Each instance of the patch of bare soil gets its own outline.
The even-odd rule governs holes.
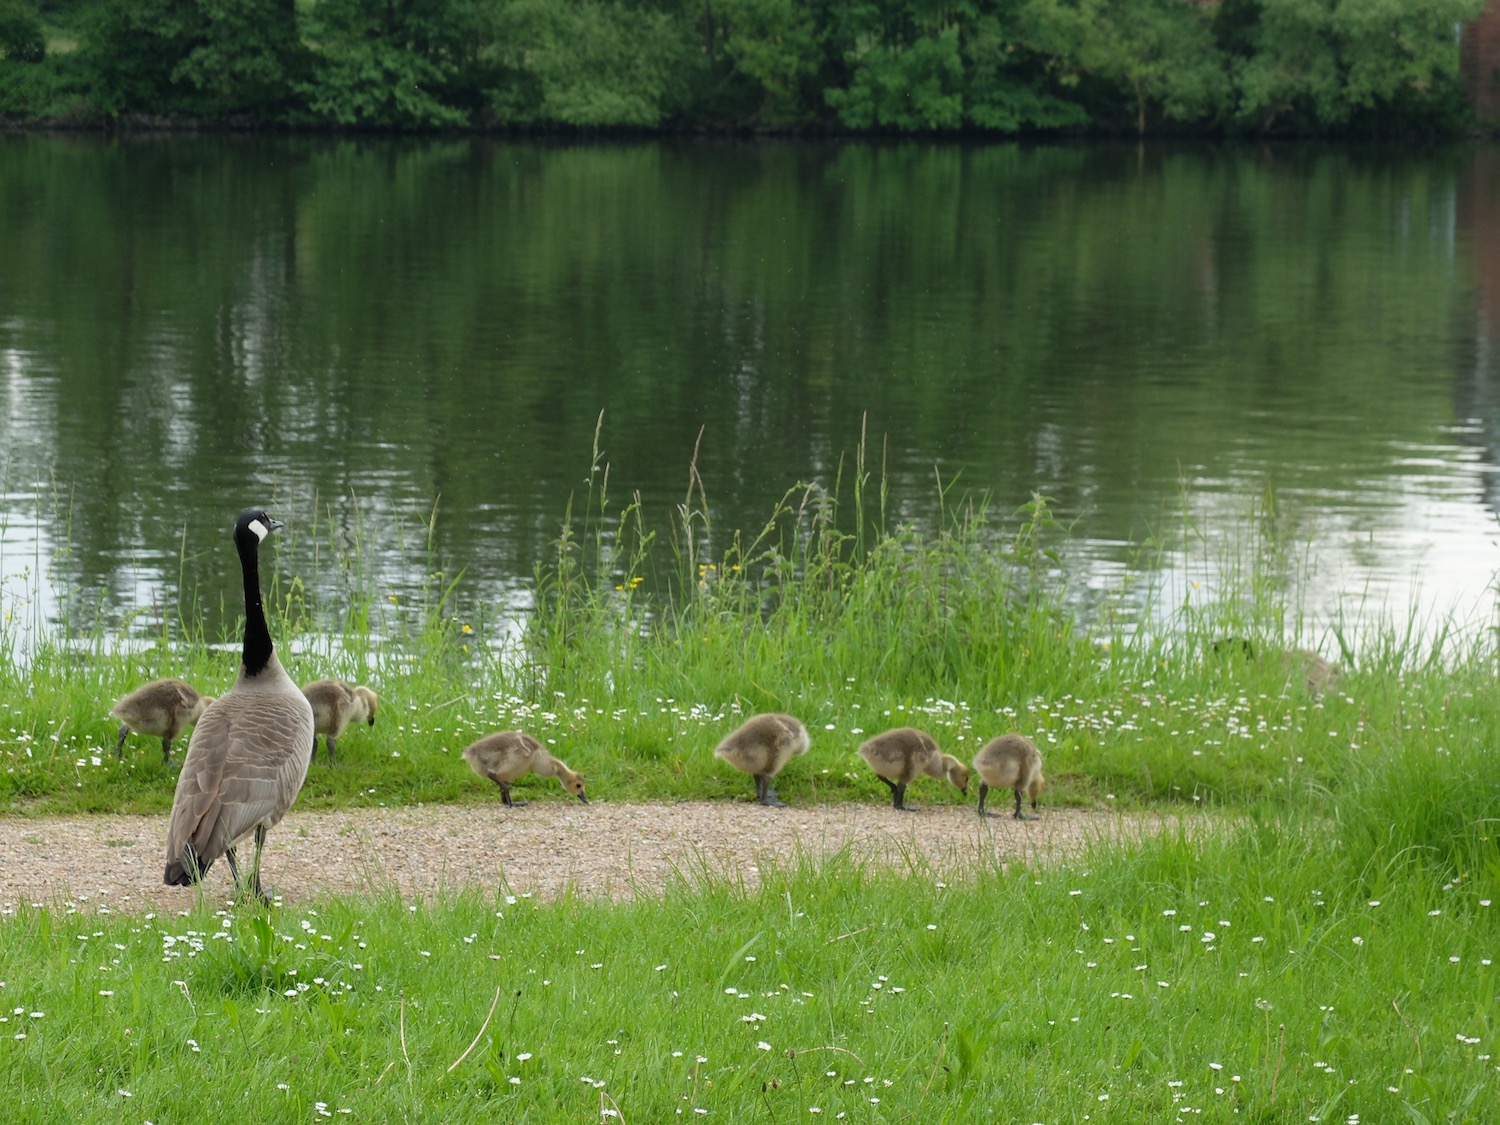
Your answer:
[[[753,887],[762,863],[826,857],[843,849],[860,859],[903,866],[913,861],[943,875],[980,865],[1065,858],[1089,841],[1151,834],[1162,825],[1159,817],[1045,808],[1038,819],[1022,822],[1006,817],[980,820],[971,806],[942,806],[904,814],[886,806],[836,805],[774,809],[747,803],[614,804],[547,801],[507,810],[502,806],[438,806],[293,812],[269,835],[263,863],[264,884],[290,905],[329,895],[397,893],[406,901],[474,888],[553,897],[570,888],[581,896],[620,899],[659,893],[675,873],[731,875]],[[29,820],[0,818],[0,906],[10,913],[19,904],[72,904],[80,909],[137,912],[181,909],[194,903],[196,891],[162,885],[167,817],[89,816]],[[226,900],[233,890],[226,863],[211,869],[204,886],[209,896]],[[246,841],[240,855],[248,863],[252,846]]]

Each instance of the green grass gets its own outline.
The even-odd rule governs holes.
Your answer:
[[[980,870],[945,883],[920,867],[884,872],[841,859],[817,868],[791,860],[752,892],[719,879],[686,879],[659,898],[619,904],[473,894],[404,906],[397,898],[325,900],[282,910],[225,912],[203,904],[172,915],[122,918],[89,901],[17,913],[0,926],[0,1078],[10,1120],[203,1119],[228,1111],[249,1122],[350,1114],[357,1120],[615,1121],[698,1119],[749,1121],[1126,1121],[1192,1119],[1282,1121],[1486,1121],[1500,1088],[1494,1006],[1500,927],[1494,871],[1455,881],[1422,862],[1396,865],[1374,895],[1336,833],[1309,849],[1305,832],[1264,823],[1095,851],[1077,864]]]

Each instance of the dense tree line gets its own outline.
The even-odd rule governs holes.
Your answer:
[[[1469,120],[1457,71],[1457,29],[1483,7],[1483,0],[862,0],[0,0],[0,116],[85,123],[145,116],[252,124],[417,129],[478,127],[833,128],[881,132],[970,130],[1050,133],[1087,130],[1298,135],[1452,131]]]

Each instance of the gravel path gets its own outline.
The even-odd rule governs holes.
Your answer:
[[[268,837],[264,865],[265,883],[290,903],[330,894],[397,893],[406,901],[474,887],[554,896],[570,886],[582,896],[622,898],[660,891],[675,873],[738,872],[753,886],[760,862],[803,854],[821,858],[846,847],[856,856],[900,866],[916,856],[938,873],[956,872],[979,863],[1053,859],[1074,852],[1090,839],[1137,835],[1157,830],[1160,818],[1063,809],[1042,810],[1040,820],[978,819],[971,807],[942,806],[907,814],[873,804],[771,809],[740,802],[629,804],[546,801],[511,810],[472,805],[292,812]],[[70,904],[79,908],[137,912],[184,908],[194,901],[193,891],[161,884],[167,817],[105,815],[38,819],[0,818],[0,905],[8,914],[20,903]],[[210,895],[228,896],[231,884],[226,864],[215,864],[205,883]]]

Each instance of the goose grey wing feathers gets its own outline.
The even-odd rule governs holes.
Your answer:
[[[269,827],[278,822],[295,799],[307,774],[314,736],[311,707],[299,691],[294,695],[252,693],[226,698],[208,709],[195,728],[178,782],[168,836],[169,864],[184,861],[186,847],[191,847],[201,872],[259,823]]]

